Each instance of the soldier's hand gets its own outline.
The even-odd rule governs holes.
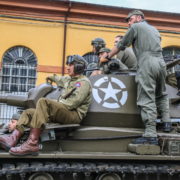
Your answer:
[[[101,58],[100,56],[100,63],[108,62],[110,59],[108,56],[108,54],[104,54],[104,56],[103,54]]]
[[[100,63],[108,62],[108,59],[105,57],[101,57],[100,59]]]
[[[52,76],[50,76],[46,78],[46,83],[48,84],[52,84],[54,81]]]

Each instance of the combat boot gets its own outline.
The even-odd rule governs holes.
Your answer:
[[[133,144],[145,144],[154,145],[158,145],[158,138],[156,137],[139,137],[141,138],[137,138],[133,140],[132,141]]]
[[[171,132],[172,130],[172,123],[170,122],[164,122],[163,125],[163,131],[166,132]]]
[[[15,129],[12,133],[13,134],[0,136],[0,146],[4,149],[8,151],[9,151],[10,148],[16,146],[17,143],[21,136],[23,135],[19,130]]]
[[[39,138],[41,133],[41,129],[39,128],[32,128],[30,132],[30,134],[27,140],[28,141],[26,141],[20,146],[16,147],[12,147],[9,152],[10,154],[18,156],[31,155],[38,155],[39,149]]]

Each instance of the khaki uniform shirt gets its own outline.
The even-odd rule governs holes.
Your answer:
[[[130,47],[126,48],[124,51],[120,51],[117,55],[116,58],[120,60],[128,69],[136,70],[137,66],[137,60],[135,55],[132,49],[133,48],[128,48]]]
[[[58,101],[65,105],[69,110],[76,110],[81,120],[82,119],[85,117],[85,116],[88,110],[88,108],[91,102],[91,85],[89,80],[86,76],[82,75],[80,75],[78,76],[73,77],[67,76],[60,77],[58,76],[54,76],[53,79],[55,81],[57,85],[59,85],[63,87],[63,90],[61,95],[58,99]]]

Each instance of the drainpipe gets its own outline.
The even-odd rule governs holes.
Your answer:
[[[62,67],[62,75],[66,74],[65,73],[65,62],[66,48],[67,33],[67,21],[71,7],[72,7],[72,4],[70,0],[69,2],[68,6],[69,4],[64,20],[64,33],[63,48],[63,52]]]

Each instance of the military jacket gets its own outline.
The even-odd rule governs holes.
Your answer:
[[[132,24],[121,41],[117,44],[117,48],[121,49],[119,50],[124,50],[126,47],[131,45],[133,46],[133,50],[135,54],[138,61],[138,64],[140,64],[143,62],[139,62],[144,53],[152,53],[157,52],[162,53],[162,49],[160,44],[161,38],[159,33],[157,29],[154,27],[150,25],[145,21],[143,21],[136,23]]]
[[[82,120],[85,116],[88,110],[88,108],[91,102],[91,84],[89,80],[86,76],[82,75],[80,75],[78,76],[73,77],[67,76],[61,76],[63,77],[55,76],[51,77],[56,83],[59,86],[63,87],[62,93],[58,99],[58,101],[65,105],[69,110],[76,110],[79,116]]]

